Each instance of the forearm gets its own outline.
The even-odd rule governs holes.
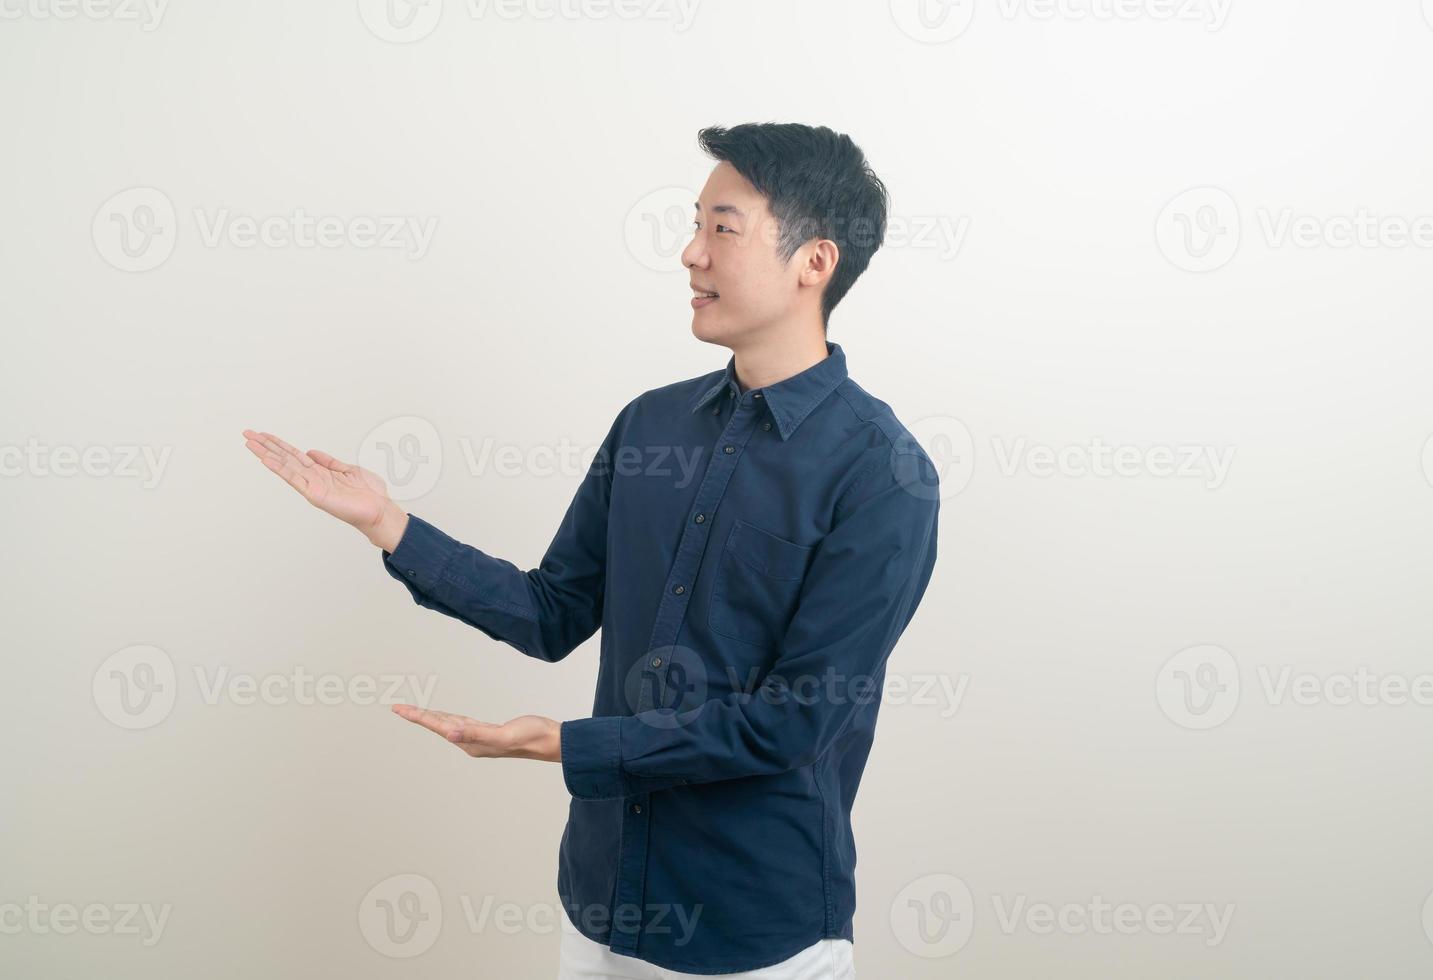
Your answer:
[[[411,514],[393,553],[384,551],[383,564],[390,575],[404,583],[417,604],[455,618],[532,657],[549,662],[560,660],[595,632],[600,622],[602,595],[601,564],[596,559],[584,560],[569,551],[545,559],[542,567],[528,571],[456,539],[417,516]],[[591,571],[591,576],[579,573],[579,568]]]

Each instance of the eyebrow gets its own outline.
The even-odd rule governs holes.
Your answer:
[[[713,206],[711,210],[713,214],[726,213],[733,213],[743,218],[747,217],[745,212],[733,205],[729,204],[719,204]],[[694,203],[694,208],[699,212],[703,209],[699,201]]]

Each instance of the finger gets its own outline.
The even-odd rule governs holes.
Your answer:
[[[403,715],[412,723],[427,729],[435,735],[440,735],[446,738],[453,729],[453,723],[437,716],[425,711],[421,711],[413,715]]]
[[[352,471],[353,466],[337,459],[328,453],[315,449],[311,449],[305,454],[321,465],[336,472],[345,473]]]
[[[312,459],[299,453],[296,449],[280,438],[271,433],[259,431],[252,433],[251,437],[266,449],[275,458],[281,461],[289,461],[300,467],[312,467],[316,465]]]
[[[415,705],[405,704],[397,704],[393,706],[394,710],[406,717],[417,717],[422,716],[432,719],[440,719],[451,723],[455,723],[466,719],[461,716],[431,708],[423,708]]]
[[[328,471],[316,465],[305,457],[307,469],[293,456],[276,443],[268,441],[263,433],[253,433],[259,439],[251,438],[245,444],[269,469],[277,474],[310,501],[318,500],[325,482],[332,477],[327,475]]]
[[[246,434],[245,446],[256,456],[260,459],[263,460],[273,455],[270,449],[264,446],[260,441],[257,433],[250,433],[250,430],[245,430]]]
[[[265,465],[282,478],[291,486],[307,498],[311,499],[318,485],[309,479],[292,460],[277,457],[267,452],[260,457]]]
[[[255,433],[246,440],[246,447],[259,458],[277,472],[286,464],[298,465],[276,444],[259,434]]]
[[[269,433],[261,433],[271,439],[286,453],[302,465],[311,467],[315,465],[314,461],[279,437]]]
[[[393,709],[403,717],[436,733],[447,736],[458,728],[467,719],[445,712],[408,705],[395,705]]]

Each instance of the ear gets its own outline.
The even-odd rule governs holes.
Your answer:
[[[820,239],[812,245],[801,274],[800,281],[803,286],[820,286],[829,280],[835,269],[840,257],[838,245],[830,239]]]

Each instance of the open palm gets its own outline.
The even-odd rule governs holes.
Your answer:
[[[443,736],[473,758],[515,758],[561,762],[560,725],[555,719],[537,715],[518,716],[500,725],[442,711],[406,704],[395,704],[390,710],[406,719]]]
[[[390,499],[385,483],[379,476],[360,466],[343,462],[318,449],[302,453],[278,437],[269,433],[245,429],[246,447],[271,470],[280,476],[314,506],[365,532],[373,528],[383,516]]]

